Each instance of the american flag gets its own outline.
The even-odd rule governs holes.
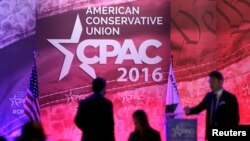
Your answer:
[[[174,73],[173,69],[173,65],[171,62],[169,70],[168,79],[166,98],[166,113],[170,115],[172,114],[174,117],[179,118],[183,117],[183,112],[179,97],[178,89],[177,88],[177,84]]]
[[[27,95],[25,99],[24,107],[24,111],[28,118],[32,121],[40,121],[40,109],[38,100],[39,98],[39,90],[37,77],[37,73],[36,64],[34,60],[34,64],[33,66],[31,75],[28,89],[27,90]]]

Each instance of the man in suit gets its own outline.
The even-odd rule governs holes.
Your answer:
[[[100,78],[95,78],[92,83],[93,95],[89,97],[84,100],[80,101],[76,117],[75,118],[75,123],[79,129],[81,129],[83,133],[82,141],[114,141],[114,127],[113,110],[113,106],[111,102],[108,99],[104,98],[105,92],[106,82],[104,79]]]
[[[189,107],[185,107],[184,110],[186,114],[187,115],[198,114],[204,110],[206,110],[206,139],[208,140],[212,140],[209,138],[211,135],[212,129],[228,129],[233,128],[238,126],[239,122],[239,111],[238,104],[237,100],[235,96],[229,92],[223,89],[223,77],[221,73],[217,71],[212,71],[209,75],[209,81],[210,87],[212,91],[206,94],[206,95],[202,101],[196,106],[191,108]]]

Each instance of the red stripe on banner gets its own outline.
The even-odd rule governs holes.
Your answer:
[[[40,112],[39,108],[40,110],[39,106],[40,108],[39,104],[38,99],[35,100],[35,104],[37,111],[36,109],[37,113],[38,117],[41,117],[40,116]],[[39,119],[40,118],[38,118],[38,119]]]
[[[25,113],[30,119],[32,121],[35,119],[33,115],[30,111],[29,107],[28,107],[26,103],[24,106],[24,109],[26,113]],[[25,100],[25,102],[26,102],[26,101]]]
[[[37,103],[38,104],[37,98],[34,102],[34,107],[36,108],[35,113],[36,111],[35,115],[38,120],[39,122],[40,120],[40,116],[39,111]]]
[[[37,121],[37,117],[35,115],[31,110],[31,108],[30,110],[27,106],[26,109],[27,107],[26,111],[30,114],[31,120],[32,121]]]
[[[24,111],[26,115],[32,122],[33,118],[30,113],[31,112],[27,111],[26,107]]]
[[[28,92],[28,95],[27,96],[30,101],[33,101],[34,99],[32,96],[32,94]]]
[[[27,100],[25,104],[26,111],[30,114],[31,118],[31,122],[32,121],[36,120],[34,116],[34,114],[30,108],[29,105],[30,105]]]
[[[28,101],[28,99],[25,103],[31,112],[31,114],[36,118],[33,120],[37,120],[38,121],[37,115],[34,108]],[[32,101],[31,100],[31,102],[32,102]]]

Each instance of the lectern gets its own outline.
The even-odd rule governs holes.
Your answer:
[[[187,119],[181,117],[180,114],[181,113],[174,113],[175,110],[177,105],[172,104],[171,107],[166,107],[166,131],[167,141],[197,141],[197,118]]]

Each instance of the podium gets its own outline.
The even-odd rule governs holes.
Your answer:
[[[197,141],[197,119],[190,119],[176,118],[176,114],[168,114],[166,117],[166,131],[167,141]]]

